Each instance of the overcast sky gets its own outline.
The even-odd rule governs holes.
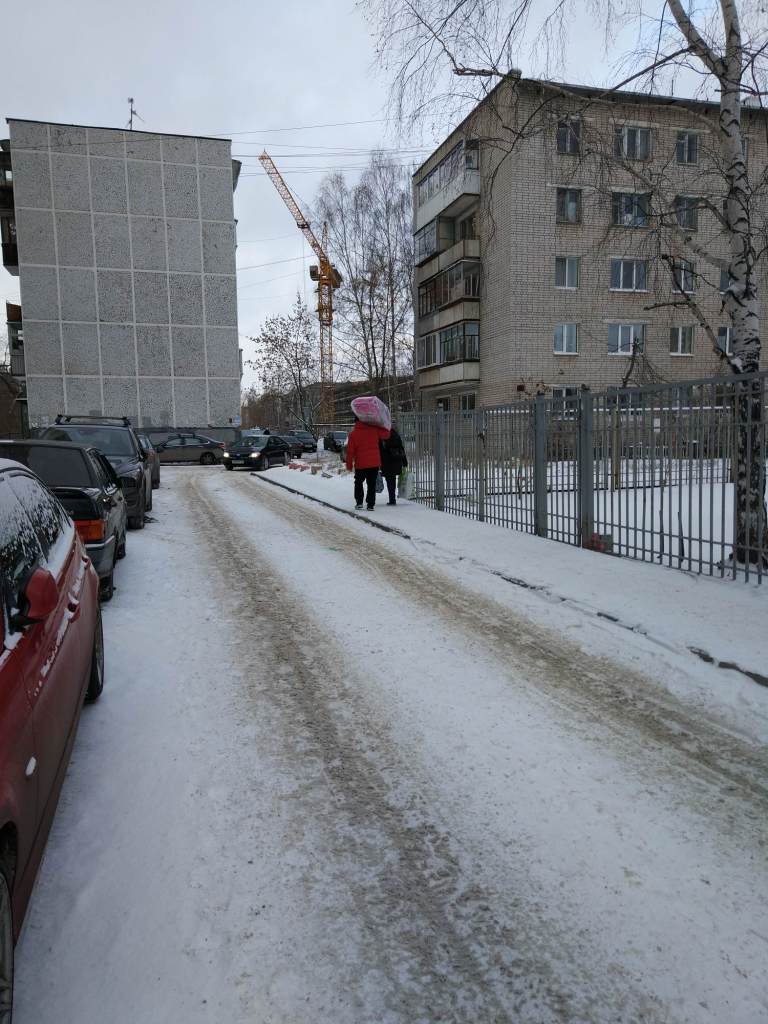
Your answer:
[[[111,0],[29,0],[13,5],[13,18],[6,17],[7,42],[2,66],[4,116],[108,127],[125,127],[130,95],[142,119],[136,126],[149,131],[231,136],[234,154],[245,162],[235,198],[238,238],[239,329],[246,360],[254,354],[246,335],[255,334],[265,316],[287,310],[298,288],[313,300],[307,273],[309,251],[291,217],[255,158],[266,146],[302,203],[310,204],[323,173],[341,166],[353,176],[370,148],[398,145],[383,122],[387,83],[372,69],[373,45],[362,16],[350,0],[255,2],[224,0],[197,5],[184,0],[139,0],[118,4]],[[600,38],[582,28],[574,35],[573,60],[567,71],[571,79],[595,84],[607,74]],[[18,299],[18,281],[0,269],[0,299]],[[432,139],[409,140],[413,147],[432,144]],[[415,157],[411,150],[398,156],[407,164]],[[521,61],[524,75],[533,71]],[[303,126],[335,124],[321,129]]]

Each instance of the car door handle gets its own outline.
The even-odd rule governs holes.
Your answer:
[[[34,756],[29,759],[29,760],[26,766],[25,771],[25,775],[27,778],[31,778],[36,770],[37,766],[37,762]]]

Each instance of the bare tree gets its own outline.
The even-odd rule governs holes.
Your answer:
[[[412,374],[412,353],[413,349],[411,273],[412,262],[411,190],[409,177],[404,169],[382,154],[373,154],[357,185],[349,185],[340,172],[327,176],[321,184],[316,204],[317,218],[328,223],[330,256],[345,280],[335,296],[335,357],[340,376],[368,381],[372,392],[392,401],[393,390],[400,376]]]
[[[270,414],[290,419],[293,424],[299,424],[308,430],[313,430],[319,405],[320,393],[317,383],[319,378],[319,345],[315,317],[303,301],[298,293],[290,314],[266,318],[258,336],[252,338],[257,347],[256,359],[248,363],[260,372],[263,395],[271,396]]]
[[[500,152],[489,185],[507,153],[546,128],[565,103],[573,116],[591,107],[610,104],[617,91],[630,86],[654,96],[681,75],[698,82],[697,95],[710,99],[714,116],[693,109],[707,138],[712,167],[721,184],[703,192],[700,203],[717,223],[719,240],[726,245],[701,245],[669,202],[664,180],[642,180],[644,172],[614,150],[611,142],[594,145],[590,155],[621,163],[647,192],[658,227],[656,259],[667,269],[673,287],[689,252],[694,252],[704,276],[726,276],[722,307],[731,321],[730,350],[722,353],[732,374],[741,376],[760,370],[759,288],[760,266],[765,260],[766,171],[749,182],[742,105],[761,106],[768,93],[768,26],[761,0],[720,0],[719,7],[705,8],[698,24],[679,0],[666,0],[655,19],[639,5],[603,0],[554,0],[541,17],[530,0],[362,0],[373,21],[382,61],[391,74],[390,111],[403,124],[453,122],[483,98],[486,118],[496,122],[482,141]],[[512,67],[523,46],[546,68],[560,70],[566,34],[580,15],[603,24],[609,44],[613,23],[635,16],[638,42],[631,57],[615,62],[622,70],[617,82],[605,90],[586,93],[549,81],[542,82],[541,101],[522,120],[510,114],[520,73]],[[761,385],[749,378],[737,386],[736,505],[737,510],[736,559],[753,562],[761,558],[768,530],[765,500],[765,462],[762,450],[763,398]],[[675,287],[676,295],[661,302],[686,306],[717,348],[716,332],[690,291]]]

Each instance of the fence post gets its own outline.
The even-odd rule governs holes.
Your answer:
[[[593,422],[593,400],[589,387],[582,387],[579,397],[578,446],[577,450],[578,466],[579,523],[581,546],[590,546],[594,530],[594,445]]]
[[[478,521],[485,522],[486,476],[486,438],[483,412],[476,412],[474,417],[475,445],[475,450],[477,454],[478,486]]]
[[[435,509],[444,511],[445,487],[445,414],[443,410],[438,410],[435,414]]]
[[[545,397],[540,395],[535,398],[534,403],[534,506],[535,532],[538,536],[547,537],[548,533],[547,482],[547,413]]]

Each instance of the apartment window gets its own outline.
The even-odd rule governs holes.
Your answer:
[[[460,261],[420,287],[418,292],[419,308],[419,316],[429,315],[433,310],[466,298],[478,298],[480,293],[480,261]]]
[[[732,327],[721,327],[718,329],[717,342],[718,347],[726,354],[732,354],[731,342],[732,340]]]
[[[437,399],[436,398],[435,408],[437,412],[442,412],[446,413],[450,412],[451,402],[449,397],[442,397]]]
[[[475,360],[479,358],[479,324],[476,320],[453,325],[440,331],[440,362],[445,363],[463,360]]]
[[[577,401],[579,393],[579,388],[575,386],[554,386],[552,389],[552,412],[554,416],[558,416],[564,418],[575,418],[577,411]]]
[[[608,328],[608,354],[623,355],[630,355],[635,351],[642,352],[644,348],[645,332],[645,324],[610,324]]]
[[[434,365],[438,362],[437,356],[438,350],[438,336],[435,332],[419,338],[417,344],[417,366],[419,369]]]
[[[558,154],[576,155],[580,155],[581,133],[581,121],[577,119],[564,119],[559,122],[557,126],[556,137],[556,146]]]
[[[721,269],[720,274],[720,279],[719,290],[721,293],[725,293],[729,287],[732,281],[728,269]]]
[[[420,262],[438,251],[438,221],[435,219],[426,225],[414,235],[414,253],[416,263]]]
[[[674,200],[674,210],[676,219],[679,226],[687,230],[693,231],[697,231],[698,227],[698,214],[699,198],[688,196],[676,196]]]
[[[437,307],[437,279],[434,278],[418,287],[418,314],[420,318],[431,314]]]
[[[695,271],[694,264],[690,261],[682,259],[672,260],[672,272],[674,289],[679,292],[686,293],[691,293],[695,291]]]
[[[632,291],[645,291],[647,287],[647,261],[643,260],[619,259],[611,259],[610,286],[611,290]]]
[[[420,207],[434,196],[452,180],[461,173],[462,168],[466,166],[465,160],[464,143],[460,142],[420,181],[417,187],[417,202]]]
[[[577,289],[579,285],[580,262],[579,257],[555,257],[555,287],[562,289]]]
[[[612,193],[612,220],[614,225],[633,227],[644,227],[648,225],[650,210],[650,196],[646,194],[632,193]]]
[[[691,324],[686,326],[674,327],[670,328],[670,354],[674,356],[689,356],[693,354],[693,340],[694,328]]]
[[[614,156],[619,159],[640,160],[649,160],[651,153],[651,129],[646,127],[626,126],[621,126],[615,128],[614,143]]]
[[[470,240],[478,238],[477,227],[477,211],[473,213],[461,220],[458,225],[457,234],[459,240]]]
[[[479,168],[479,144],[478,140],[466,140],[464,147],[465,168],[475,170]]]
[[[694,164],[698,163],[698,153],[699,137],[696,132],[688,131],[679,131],[677,134],[676,149],[676,160],[678,164]]]
[[[474,412],[476,407],[476,393],[467,393],[460,396],[460,411],[466,414]]]
[[[476,321],[469,321],[464,324],[464,355],[466,360],[479,360],[479,323]]]
[[[581,190],[577,189],[561,188],[557,188],[556,213],[556,221],[559,223],[568,223],[573,224],[581,222]]]
[[[578,325],[574,323],[557,324],[554,330],[553,350],[554,354],[569,355],[578,354]]]

